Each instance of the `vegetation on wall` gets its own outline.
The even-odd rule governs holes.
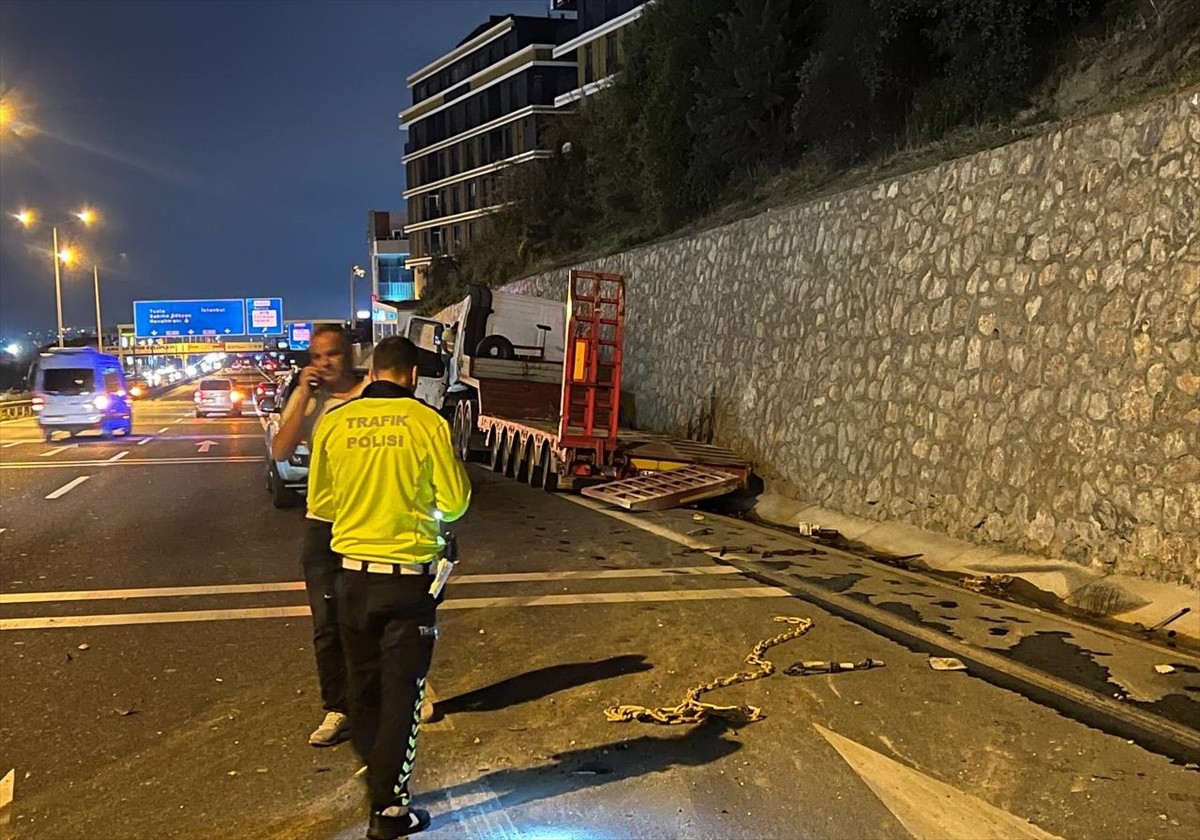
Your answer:
[[[785,176],[811,188],[906,149],[928,146],[982,126],[1006,126],[994,143],[1013,137],[1013,127],[1074,115],[1053,111],[1062,96],[1046,92],[1093,52],[1151,47],[1157,62],[1142,61],[1146,90],[1161,82],[1147,67],[1174,85],[1199,80],[1200,12],[1191,0],[655,0],[625,35],[625,68],[611,87],[582,101],[577,113],[563,119],[544,145],[552,156],[505,170],[499,182],[503,208],[487,218],[484,236],[465,253],[438,261],[431,269],[425,304],[431,310],[457,299],[465,282],[498,284],[569,258],[621,248],[667,234],[751,196],[761,197],[763,186]]]

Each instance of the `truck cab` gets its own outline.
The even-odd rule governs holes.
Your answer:
[[[448,324],[415,317],[410,322],[408,336],[421,348],[437,350],[445,360],[446,371],[441,391],[436,402],[429,403],[451,416],[456,402],[472,399],[475,395],[471,372],[472,360],[479,359],[562,364],[565,352],[566,304],[557,301],[498,291],[482,286],[471,286],[467,297],[444,313],[456,320]]]

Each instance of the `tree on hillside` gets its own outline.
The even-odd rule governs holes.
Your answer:
[[[696,149],[697,164],[710,180],[724,182],[735,172],[762,165],[774,167],[783,163],[794,149],[791,114],[799,94],[798,80],[801,67],[817,36],[817,0],[735,0],[733,9],[720,17],[720,24],[710,35],[711,65],[695,74],[699,93],[687,119],[697,138]]]
[[[622,100],[636,103],[635,112],[627,114],[630,130],[631,150],[639,173],[640,203],[650,224],[658,231],[671,229],[709,205],[724,184],[696,165],[697,130],[689,115],[708,95],[700,79],[709,76],[721,58],[713,53],[713,38],[735,6],[734,0],[660,0],[648,8],[627,39],[627,66],[617,87],[611,92],[612,108],[620,108]]]

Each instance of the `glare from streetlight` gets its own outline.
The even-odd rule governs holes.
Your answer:
[[[73,215],[86,225],[90,225],[97,217],[97,213],[92,209],[86,207]]]
[[[21,224],[26,227],[30,225],[34,222],[36,217],[34,212],[32,210],[24,209],[12,215]]]
[[[70,265],[75,260],[76,254],[71,248],[63,248],[58,254],[58,258],[61,263],[65,265]]]
[[[11,136],[19,140],[32,135],[34,131],[34,127],[30,121],[29,109],[17,92],[0,86],[0,139]]]

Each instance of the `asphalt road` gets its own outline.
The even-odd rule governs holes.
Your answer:
[[[442,634],[430,679],[439,717],[423,729],[414,790],[436,819],[428,836],[444,838],[1191,837],[1200,832],[1200,774],[1189,766],[977,671],[935,671],[918,643],[797,596],[811,586],[864,604],[911,603],[913,626],[943,625],[947,636],[1005,652],[1054,632],[1081,645],[1088,630],[981,595],[944,590],[892,569],[841,557],[710,514],[700,538],[691,511],[623,518],[472,469],[475,503],[458,530],[464,561],[441,614]],[[363,836],[363,786],[350,745],[316,751],[305,742],[320,714],[298,559],[301,511],[273,509],[264,487],[264,446],[258,419],[194,418],[186,390],[137,404],[131,438],[44,445],[30,420],[0,424],[0,780],[0,838],[352,838]],[[670,726],[606,722],[603,708],[620,703],[673,707],[690,686],[738,671],[754,643],[792,628],[775,616],[812,618],[812,630],[765,653],[779,672],[706,695],[714,703],[760,705],[767,716],[756,723]],[[1194,697],[1200,682],[1185,654],[1121,648],[1108,673],[1129,701],[1188,724]],[[870,657],[886,666],[861,672],[789,676],[782,669],[800,660],[854,661]],[[1170,678],[1144,675],[1155,658],[1180,665]],[[1079,678],[1098,692],[1110,685],[1069,659]],[[1029,654],[1014,659],[1055,671]],[[764,546],[809,554],[761,554]]]

